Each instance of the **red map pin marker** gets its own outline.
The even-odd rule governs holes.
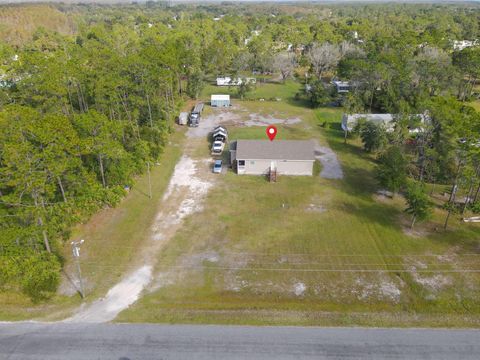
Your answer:
[[[267,127],[266,132],[267,135],[271,142],[272,141],[273,141],[277,133],[277,128],[275,126],[271,125]]]

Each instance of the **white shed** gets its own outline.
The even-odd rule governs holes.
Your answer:
[[[214,107],[227,107],[231,105],[230,102],[230,95],[226,95],[222,94],[223,95],[211,95],[211,106]]]

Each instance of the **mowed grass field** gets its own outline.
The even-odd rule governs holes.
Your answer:
[[[445,214],[441,209],[436,209],[433,219],[419,226],[413,233],[408,230],[409,217],[404,213],[405,205],[400,195],[393,199],[376,196],[375,157],[363,152],[358,140],[351,140],[345,145],[340,127],[341,109],[325,108],[312,110],[293,100],[291,91],[290,97],[281,102],[236,101],[234,111],[248,121],[249,113],[286,119],[301,118],[302,122],[289,125],[278,125],[278,139],[316,139],[323,144],[327,144],[337,153],[346,176],[341,180],[327,180],[320,177],[294,177],[280,176],[277,183],[268,183],[264,177],[237,175],[231,171],[221,175],[217,186],[210,191],[203,210],[187,218],[183,227],[169,243],[159,257],[155,284],[136,304],[119,315],[116,321],[190,323],[325,325],[415,326],[480,326],[480,274],[467,270],[480,269],[480,225],[464,224],[454,217],[448,231],[440,230]],[[240,125],[229,128],[231,139],[264,138],[265,127],[245,127]],[[289,92],[285,89],[275,89],[274,93]]]

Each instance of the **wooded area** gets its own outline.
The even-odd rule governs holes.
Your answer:
[[[398,114],[395,130],[387,133],[381,126],[363,123],[357,128],[367,151],[379,152],[379,183],[394,193],[405,189],[413,224],[427,217],[430,210],[425,185],[438,184],[449,187],[451,195],[445,207],[450,212],[470,210],[480,213],[480,114],[467,104],[478,97],[478,80],[480,76],[480,45],[454,51],[453,40],[474,40],[480,38],[480,7],[473,5],[308,5],[299,6],[230,4],[197,6],[148,2],[140,5],[34,5],[0,6],[0,287],[22,291],[37,300],[49,297],[56,289],[62,264],[59,247],[69,236],[69,229],[103,207],[116,205],[125,194],[125,188],[134,186],[134,176],[145,171],[148,162],[155,161],[167,144],[173,121],[182,102],[189,97],[196,98],[207,82],[220,75],[243,76],[252,72],[279,74],[279,82],[292,77],[311,88],[296,95],[307,106],[328,106],[340,102],[348,113],[380,112]],[[355,84],[347,96],[341,97],[327,84],[335,77]],[[413,135],[408,132],[419,122],[410,114],[427,114],[429,118],[422,132]],[[455,200],[457,192],[465,195],[464,206],[459,208]],[[243,98],[250,88],[242,85],[237,94]]]

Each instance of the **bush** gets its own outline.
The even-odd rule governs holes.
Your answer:
[[[362,141],[364,148],[367,152],[374,152],[383,149],[387,143],[387,134],[384,126],[376,124],[372,122],[365,122],[359,130]]]
[[[56,256],[46,253],[42,253],[40,254],[33,254],[24,258],[21,263],[22,267],[21,280],[21,285],[22,291],[32,299],[32,301],[36,302],[47,299],[54,295],[59,284],[61,266]]]
[[[377,173],[376,177],[381,185],[394,193],[396,193],[405,185],[407,176],[406,172],[407,162],[401,149],[397,146],[392,146],[379,156],[379,164],[376,169]]]

